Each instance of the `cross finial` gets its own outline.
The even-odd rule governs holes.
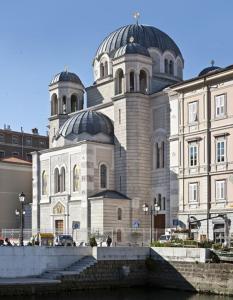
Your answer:
[[[211,63],[212,68],[213,67],[215,63],[215,62],[212,58]]]
[[[139,12],[135,12],[134,11],[133,16],[136,21],[137,26],[138,25],[138,21],[140,17],[140,13]]]
[[[64,69],[67,74],[68,72],[68,67],[69,66],[65,65]]]

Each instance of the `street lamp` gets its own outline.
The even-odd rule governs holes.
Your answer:
[[[147,203],[145,203],[142,205],[142,209],[145,214],[146,215],[150,215],[150,243],[152,243],[153,237],[153,217],[155,214],[158,215],[158,213],[160,210],[160,206],[156,203],[150,207],[149,206]]]
[[[16,215],[20,217],[20,246],[21,246],[25,245],[23,243],[23,238],[24,222],[24,214],[25,216],[24,205],[25,199],[26,197],[24,193],[22,192],[23,193],[19,194],[20,207],[20,210],[16,209],[15,212]]]

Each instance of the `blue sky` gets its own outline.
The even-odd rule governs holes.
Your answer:
[[[184,75],[185,80],[198,74],[201,69],[210,64],[211,59],[215,59],[216,65],[223,66],[233,64],[233,20],[232,16],[233,6],[233,0],[170,0],[166,1],[148,0],[119,0],[115,1],[105,0],[96,1],[62,0],[0,0],[0,99],[1,103],[0,116],[0,128],[6,123],[11,125],[12,129],[19,130],[21,126],[27,131],[34,127],[38,127],[41,133],[45,133],[49,111],[48,85],[53,75],[64,69],[67,64],[69,70],[77,73],[83,82],[87,86],[93,83],[92,68],[92,60],[99,44],[109,33],[122,26],[134,22],[132,15],[134,11],[139,11],[141,15],[139,23],[152,25],[157,27],[171,36],[178,45],[185,60],[185,70]]]

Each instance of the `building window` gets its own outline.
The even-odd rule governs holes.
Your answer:
[[[195,166],[197,165],[198,153],[198,148],[197,143],[190,143],[189,146],[189,165],[191,166]]]
[[[5,141],[5,137],[4,134],[0,134],[0,142],[4,142]]]
[[[54,191],[55,193],[59,193],[60,191],[60,177],[58,168],[56,168],[54,172]]]
[[[104,65],[102,62],[100,65],[100,78],[103,78],[104,76]]]
[[[107,166],[104,164],[103,163],[100,167],[100,185],[101,189],[106,189],[107,187]]]
[[[133,92],[135,89],[135,85],[134,80],[135,82],[135,76],[133,71],[131,71],[130,74],[130,92]]]
[[[51,115],[57,115],[58,113],[58,102],[57,95],[55,94],[53,94],[51,98]]]
[[[158,200],[155,199],[155,204],[159,205],[157,206],[161,208],[159,209],[162,209],[162,195],[160,194],[158,194]]]
[[[117,218],[118,220],[122,220],[122,209],[120,208],[118,208],[117,213]]]
[[[140,92],[145,94],[145,92],[146,94],[148,90],[147,89],[147,75],[145,71],[143,70],[141,70],[139,76],[139,82]]]
[[[165,164],[164,158],[165,154],[165,144],[163,140],[161,143],[155,143],[155,154],[156,166],[157,170],[159,168],[164,168]]]
[[[162,204],[163,204],[161,209],[164,210],[166,210],[166,199],[164,196],[162,199]]]
[[[122,240],[122,236],[121,231],[119,228],[117,231],[117,242],[121,242]]]
[[[198,115],[197,108],[197,101],[189,103],[189,123],[192,123],[198,121],[198,118],[197,113]]]
[[[197,202],[198,200],[198,183],[189,183],[189,200],[190,204],[192,202]]]
[[[120,175],[119,179],[120,191],[122,190],[122,179]]]
[[[120,125],[121,123],[121,109],[119,109],[118,112],[118,119]]]
[[[0,151],[0,158],[4,158],[5,156],[5,151]]]
[[[218,139],[216,143],[216,159],[217,163],[225,162],[225,139],[221,138],[223,139]]]
[[[168,67],[168,61],[166,58],[164,61],[164,71],[167,75],[169,73],[168,70],[169,72]]]
[[[66,96],[63,96],[62,99],[62,110],[63,114],[66,114]]]
[[[226,200],[226,181],[224,180],[217,180],[216,183],[216,201],[221,200]]]
[[[47,195],[47,176],[46,171],[43,171],[42,174],[42,195]]]
[[[170,60],[169,65],[169,74],[172,75],[174,74],[174,64],[172,60]]]
[[[40,140],[39,142],[40,146],[45,146],[45,141],[44,140]]]
[[[12,136],[12,144],[18,144],[19,142],[18,136]]]
[[[27,146],[31,146],[32,144],[32,138],[30,137],[26,137],[26,144]]]
[[[60,191],[63,192],[66,190],[66,183],[65,168],[63,167],[61,168],[60,183]]]
[[[31,153],[27,153],[26,155],[26,159],[30,161],[32,161],[32,157]]]
[[[79,191],[80,187],[80,170],[78,166],[76,164],[73,169],[73,191],[75,192]]]
[[[124,76],[123,71],[122,69],[118,69],[116,73],[115,86],[115,93],[116,95],[119,94],[123,93],[123,80]]]
[[[226,113],[226,108],[225,110],[226,103],[225,98],[226,98],[224,93],[223,95],[219,95],[215,97],[215,113],[216,117],[221,117],[225,115]]]
[[[17,157],[19,156],[19,152],[12,152],[12,156]]]
[[[107,77],[108,75],[108,62],[106,61],[104,65],[104,76]]]
[[[77,99],[76,95],[72,95],[71,98],[71,112],[73,112],[77,111]]]

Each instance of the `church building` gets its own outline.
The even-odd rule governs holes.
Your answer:
[[[158,229],[163,233],[166,227],[171,227],[173,220],[177,218],[177,204],[170,201],[169,140],[170,123],[169,98],[164,89],[181,81],[183,74],[184,60],[180,50],[176,44],[167,34],[152,26],[140,25],[138,23],[121,27],[107,36],[98,47],[93,62],[94,84],[85,88],[79,76],[66,70],[54,76],[49,86],[51,113],[49,120],[49,133],[50,145],[49,149],[33,153],[33,231],[72,232],[72,224],[78,224],[85,240],[89,231],[113,230],[116,234],[118,242],[125,239],[124,232],[135,226],[139,228],[150,228],[150,217],[142,210],[146,206],[148,210],[157,206],[158,210],[152,221],[153,227]],[[84,96],[85,92],[88,106],[84,109]]]

